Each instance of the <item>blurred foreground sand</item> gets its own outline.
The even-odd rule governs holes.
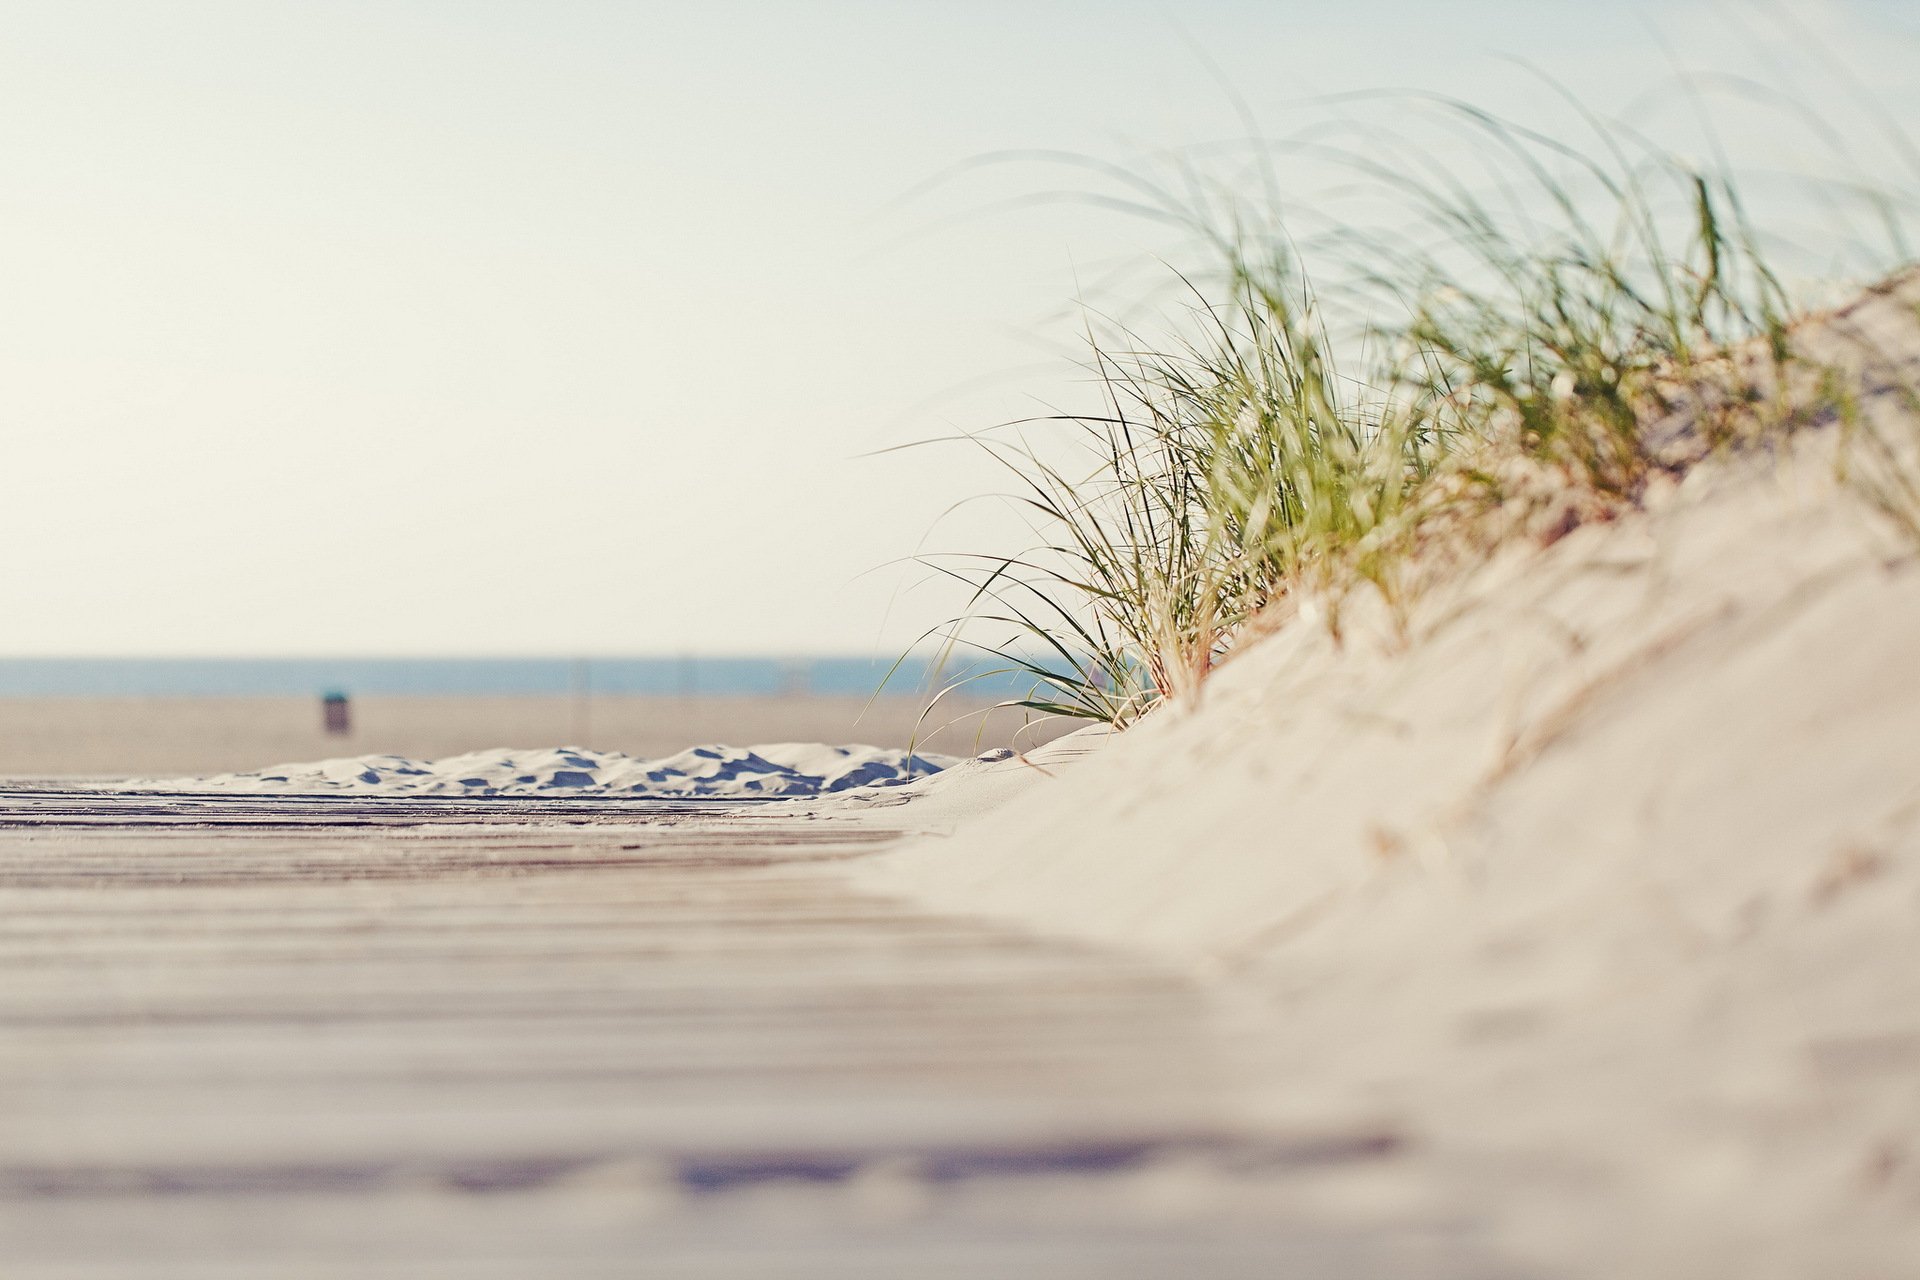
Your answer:
[[[381,753],[430,758],[491,747],[575,745],[656,757],[709,741],[745,745],[787,740],[906,746],[923,710],[916,698],[867,699],[849,696],[602,696],[585,699],[545,696],[436,696],[355,698],[350,735],[326,735],[318,698],[170,697],[118,698],[61,697],[0,699],[0,777],[202,774],[340,756]],[[923,725],[917,746],[958,755],[1010,743],[1018,734],[1022,746],[1057,735],[1058,726],[1023,733],[1020,713],[997,711],[983,719],[989,703],[970,703],[942,709]]]

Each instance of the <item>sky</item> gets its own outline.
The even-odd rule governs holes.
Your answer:
[[[552,0],[0,3],[0,655],[511,655],[891,652],[939,620],[954,603],[910,558],[927,549],[1018,550],[1023,533],[1003,507],[973,500],[1005,482],[967,445],[895,448],[1030,414],[1071,394],[1073,304],[1110,265],[1170,252],[1160,228],[1077,204],[1022,203],[1062,179],[1042,166],[969,163],[1007,150],[1060,149],[1138,163],[1244,132],[1234,96],[1260,121],[1299,123],[1313,96],[1366,87],[1439,89],[1524,115],[1541,96],[1517,55],[1608,111],[1681,66],[1755,68],[1754,45],[1795,46],[1768,5],[1475,0],[919,3],[914,0],[671,4]],[[1825,0],[1788,9],[1848,71],[1910,120],[1916,7],[1889,0]]]

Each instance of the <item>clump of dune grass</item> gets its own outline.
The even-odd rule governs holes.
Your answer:
[[[970,645],[1034,680],[1034,692],[1017,704],[1035,712],[1127,723],[1164,699],[1193,698],[1249,619],[1289,597],[1325,596],[1347,576],[1373,581],[1385,590],[1406,503],[1440,454],[1411,415],[1382,416],[1383,403],[1360,393],[1339,373],[1330,336],[1319,320],[1312,291],[1288,257],[1240,261],[1223,299],[1194,288],[1186,317],[1195,332],[1191,340],[1152,347],[1123,329],[1105,337],[1089,332],[1087,369],[1101,393],[1103,410],[1030,420],[1018,426],[1065,426],[1078,447],[1067,462],[1020,439],[989,435],[979,441],[1005,463],[1017,485],[1015,496],[1045,540],[1020,555],[937,558],[932,563],[973,588],[964,625]],[[1006,643],[979,638],[986,625],[1003,629]]]
[[[1348,167],[1369,207],[1393,212],[1385,224],[1328,219],[1311,235],[1183,171],[1177,184],[1124,175],[1138,209],[1188,230],[1206,251],[1207,269],[1181,274],[1170,337],[1148,341],[1127,325],[1089,323],[1086,361],[1102,407],[1023,421],[977,438],[1007,465],[1039,538],[1027,552],[936,561],[973,589],[967,611],[946,633],[1032,679],[1028,710],[1126,723],[1165,701],[1193,700],[1251,622],[1293,608],[1323,615],[1337,630],[1342,600],[1368,589],[1404,617],[1411,560],[1437,536],[1492,512],[1546,540],[1635,503],[1651,479],[1762,435],[1790,417],[1765,391],[1783,386],[1794,306],[1731,172],[1690,162],[1636,134],[1581,113],[1591,141],[1585,149],[1451,100],[1428,99],[1463,148],[1443,158],[1377,134],[1349,146],[1317,138],[1303,145]],[[1920,494],[1897,469],[1881,468],[1889,509],[1920,512]]]
[[[1418,283],[1399,334],[1405,362],[1394,375],[1427,412],[1451,423],[1456,441],[1484,451],[1491,445],[1553,468],[1594,493],[1631,501],[1654,473],[1679,467],[1730,438],[1749,418],[1752,379],[1734,376],[1734,354],[1761,349],[1775,365],[1786,360],[1790,302],[1744,212],[1736,183],[1648,147],[1633,155],[1602,129],[1610,150],[1599,160],[1557,145],[1552,149],[1596,197],[1585,203],[1534,154],[1542,142],[1475,114],[1471,121],[1513,156],[1548,213],[1521,235],[1510,231],[1486,204],[1465,192],[1423,190],[1427,218],[1442,229],[1448,251],[1418,264]],[[1649,424],[1684,404],[1695,410],[1689,439],[1677,440],[1647,430]]]

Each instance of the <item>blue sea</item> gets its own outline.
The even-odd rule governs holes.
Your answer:
[[[923,697],[937,675],[952,681],[955,671],[937,672],[931,660],[908,659],[887,679],[893,659],[850,657],[688,657],[496,658],[0,658],[0,696],[314,696],[334,692],[352,695],[522,695],[615,694],[768,696],[782,694],[871,695],[886,681],[885,693]],[[1032,682],[999,675],[969,688],[976,696],[997,698],[1024,692]]]

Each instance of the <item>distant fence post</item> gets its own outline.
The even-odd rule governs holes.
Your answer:
[[[347,694],[338,691],[325,693],[322,698],[323,716],[325,732],[330,735],[348,735],[351,731],[350,703]]]

